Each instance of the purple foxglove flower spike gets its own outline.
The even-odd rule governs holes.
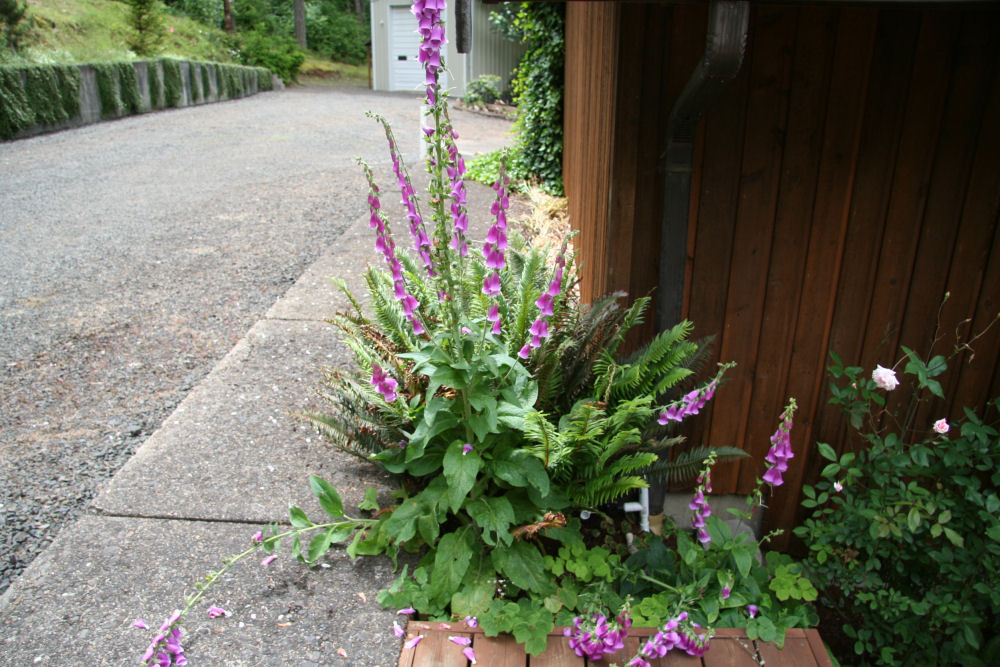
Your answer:
[[[772,444],[764,460],[770,465],[761,479],[775,488],[783,484],[783,474],[788,468],[788,461],[795,456],[791,446],[790,435],[793,424],[793,415],[797,408],[795,398],[790,398],[781,416],[781,422],[770,440]]]

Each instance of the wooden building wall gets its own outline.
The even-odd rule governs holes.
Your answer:
[[[752,488],[786,397],[795,396],[800,407],[792,437],[797,456],[768,513],[769,526],[792,526],[802,483],[814,481],[819,465],[814,442],[826,440],[841,450],[854,447],[837,412],[827,406],[827,351],[834,350],[848,363],[869,369],[898,362],[900,343],[926,355],[936,334],[935,353],[950,354],[957,329],[964,337],[985,327],[1000,310],[1000,10],[979,6],[950,9],[753,5],[744,67],[700,125],[692,176],[691,210],[687,239],[659,239],[666,123],[672,105],[704,48],[706,14],[704,6],[631,3],[568,3],[565,180],[584,265],[584,295],[592,296],[620,289],[639,296],[656,287],[659,243],[686,243],[685,316],[695,323],[697,335],[715,335],[714,359],[737,361],[731,380],[688,434],[695,443],[739,445],[753,456],[744,463],[718,467],[715,492],[747,492]],[[969,350],[955,356],[943,384],[949,400],[924,406],[915,425],[924,431],[939,416],[960,417],[962,404],[980,410],[1000,391],[1000,325]]]

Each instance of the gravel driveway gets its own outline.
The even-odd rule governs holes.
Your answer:
[[[145,115],[0,145],[0,593],[121,466],[192,388],[321,252],[334,245],[347,224],[360,224],[366,210],[366,187],[353,157],[365,156],[388,186],[389,161],[381,128],[363,113],[376,110],[392,122],[405,155],[417,156],[418,98],[346,88],[306,87],[262,94],[242,100]],[[473,142],[485,137],[501,143],[509,122],[453,111],[455,126]]]

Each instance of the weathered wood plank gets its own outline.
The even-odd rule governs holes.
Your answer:
[[[735,251],[730,264],[724,328],[719,340],[722,360],[737,360],[739,365],[730,373],[726,390],[717,396],[710,441],[720,443],[740,442],[751,453],[757,444],[746,438],[755,372],[761,370],[756,360],[759,349],[768,271],[771,260],[772,240],[787,118],[791,65],[797,13],[773,6],[759,6],[753,16],[754,39],[746,64],[750,78],[739,188],[740,192],[733,243]],[[740,463],[720,468],[712,477],[716,493],[736,492]],[[749,464],[759,466],[759,457]]]
[[[829,7],[816,11],[799,11],[788,101],[787,128],[784,133],[780,181],[773,223],[774,227],[771,257],[767,270],[766,297],[760,324],[760,343],[756,356],[747,431],[746,449],[753,457],[742,464],[740,470],[740,488],[751,487],[763,470],[762,460],[770,446],[769,438],[776,428],[778,413],[786,398],[785,392],[792,351],[791,339],[799,318],[798,305],[802,298],[802,275],[807,271],[805,254],[797,250],[808,245],[810,225],[804,223],[803,212],[813,209],[819,165],[816,159],[822,148],[822,129],[828,110],[827,92],[829,85],[837,12]]]
[[[785,485],[776,490],[765,518],[765,530],[780,526],[788,527],[795,512],[803,480],[803,467],[814,457],[813,448],[800,444],[813,442],[812,417],[816,412],[823,381],[822,369],[825,362],[830,328],[834,306],[836,280],[842,269],[850,193],[854,181],[861,126],[861,112],[864,106],[878,13],[872,8],[841,9],[834,55],[829,97],[834,107],[826,116],[823,147],[819,157],[820,167],[808,246],[800,250],[806,254],[806,271],[802,277],[802,298],[798,306],[800,311],[793,339],[793,348],[786,392],[797,399],[800,408],[792,438],[798,460],[785,474]]]

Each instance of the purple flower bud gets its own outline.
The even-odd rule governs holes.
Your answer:
[[[468,616],[464,618],[467,627],[475,629],[478,625],[478,622],[476,617]]]
[[[469,452],[473,451],[473,446],[469,443],[465,443],[462,448],[462,455],[464,456],[468,454]]]
[[[755,618],[759,610],[757,606],[750,603],[747,607],[747,611],[750,618]]]
[[[254,543],[260,543],[263,539],[263,535],[262,531],[257,531],[252,535],[251,540]]]
[[[530,354],[530,346],[526,344],[519,350],[518,355],[521,359],[527,359]]]

